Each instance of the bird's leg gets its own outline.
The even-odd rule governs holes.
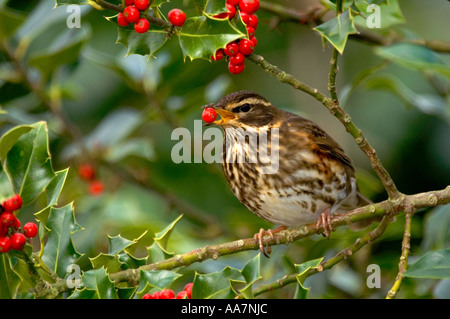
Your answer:
[[[269,245],[267,248],[267,253],[265,250],[263,243],[263,239],[264,235],[268,234],[271,239],[274,239],[274,234],[288,228],[287,226],[280,226],[272,230],[268,229],[267,231],[262,228],[261,228],[259,232],[254,235],[255,240],[259,241],[258,242],[260,251],[268,258],[269,258],[269,254],[271,253],[271,248]]]
[[[334,230],[331,224],[331,215],[330,208],[328,208],[322,212],[319,217],[316,224],[316,230],[318,233],[320,228],[323,228],[323,234],[328,240],[330,236],[330,232],[334,231]]]

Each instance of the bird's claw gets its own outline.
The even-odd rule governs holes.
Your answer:
[[[265,255],[268,259],[271,252],[271,246],[267,245],[267,251],[264,247],[263,240],[264,235],[268,234],[272,240],[274,237],[273,233],[271,229],[267,230],[267,231],[262,228],[261,228],[259,232],[254,235],[255,240],[257,240],[259,246],[259,250],[263,253],[264,257]]]
[[[323,229],[322,233],[328,240],[330,237],[330,233],[334,230],[331,223],[331,216],[330,209],[328,209],[323,212],[322,212],[317,221],[316,226],[316,231],[319,232],[321,228]]]

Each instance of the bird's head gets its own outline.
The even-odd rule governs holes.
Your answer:
[[[225,96],[216,103],[208,106],[214,108],[221,118],[211,123],[225,128],[230,127],[240,127],[251,126],[257,128],[265,126],[275,122],[279,116],[281,111],[274,106],[263,97],[251,91],[238,91]]]

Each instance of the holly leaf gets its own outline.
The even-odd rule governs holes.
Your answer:
[[[442,249],[438,250],[429,252],[417,260],[403,275],[407,277],[420,278],[443,279],[450,279],[450,249]]]
[[[13,269],[10,256],[4,253],[0,253],[0,299],[12,299],[15,297],[17,289],[21,282],[21,278]]]
[[[254,299],[253,292],[253,283],[262,278],[260,271],[260,255],[262,254],[258,254],[246,263],[241,271],[241,273],[246,283],[244,288],[239,289],[239,293],[240,293],[247,299]]]
[[[13,10],[4,6],[0,6],[0,40],[6,39],[15,33],[15,32],[25,20],[25,15],[19,12]]]
[[[69,5],[73,4],[78,5],[88,4],[89,2],[89,0],[55,0],[55,7],[65,5]]]
[[[110,17],[105,18],[118,26],[118,35],[116,43],[120,43],[124,45],[127,49],[126,57],[132,54],[147,55],[152,56],[164,45],[168,38],[167,33],[163,28],[156,25],[151,25],[150,31],[143,33],[137,33],[131,25],[124,27],[117,25],[117,15]]]
[[[354,19],[349,8],[343,12],[343,13],[328,21],[314,28],[315,31],[319,32],[321,36],[329,42],[342,54],[346,44],[348,37],[348,35],[358,33],[354,23]]]
[[[182,275],[176,273],[172,271],[164,270],[151,270],[147,271],[141,270],[140,275],[140,280],[137,292],[138,297],[140,298],[151,289],[156,288],[157,290],[161,290],[169,287],[172,282],[176,279]]]
[[[118,295],[114,283],[110,279],[105,268],[101,268],[87,271],[83,273],[82,278],[82,286],[91,291],[95,292],[92,298],[105,299],[118,299]]]
[[[48,147],[48,136],[47,127],[45,122],[40,122],[32,125],[32,129],[28,131],[29,127],[20,127],[7,133],[9,136],[0,142],[9,145],[16,137],[20,136],[8,152],[4,161],[4,169],[12,183],[14,192],[21,195],[24,206],[35,200],[45,189],[55,176],[51,163],[51,158]]]
[[[305,280],[310,269],[316,269],[322,261],[324,257],[312,260],[311,260],[301,264],[296,264],[294,265],[296,269],[297,273],[296,277],[297,281],[297,287],[296,291],[294,295],[294,298],[299,299],[306,299],[307,293],[309,292],[310,288],[305,288],[303,284]]]
[[[155,233],[154,241],[164,253],[167,257],[171,256],[175,253],[174,252],[168,251],[167,248],[168,241],[173,230],[178,221],[183,217],[182,213],[181,215],[177,217],[174,221],[167,226],[161,231],[157,233]]]
[[[399,43],[389,46],[376,48],[375,53],[379,56],[396,64],[409,69],[425,71],[431,71],[435,73],[440,73],[450,78],[450,66],[446,65],[438,54],[426,47],[421,45],[408,43]]]
[[[185,59],[189,57],[191,61],[195,59],[209,59],[219,48],[223,48],[230,42],[247,36],[247,32],[245,26],[239,18],[235,21],[214,19],[204,15],[200,16],[187,19],[182,28],[178,33],[180,45]]]
[[[235,297],[236,293],[232,287],[232,286],[239,282],[241,283],[245,283],[245,279],[239,270],[228,266],[227,266],[221,271],[219,271],[208,274],[200,274],[196,272],[193,283],[192,298],[195,299],[230,299]]]
[[[56,273],[60,278],[64,278],[66,274],[68,266],[75,263],[81,255],[81,254],[76,251],[72,241],[72,234],[81,229],[75,219],[73,208],[73,204],[72,203],[60,208],[51,207],[50,210],[46,227],[50,230],[42,258],[46,265]]]

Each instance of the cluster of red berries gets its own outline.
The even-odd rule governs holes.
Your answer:
[[[149,6],[149,0],[125,0],[125,7],[124,11],[119,13],[117,17],[117,21],[120,26],[127,26],[131,23],[134,23],[134,28],[136,32],[140,33],[144,33],[148,31],[150,27],[150,23],[145,17],[141,17],[141,12],[145,12]]]
[[[101,195],[104,191],[105,187],[103,182],[97,179],[96,176],[97,175],[95,169],[93,165],[89,163],[84,163],[79,166],[78,170],[78,174],[81,179],[89,183],[88,188],[89,193],[94,196]]]
[[[247,27],[248,39],[244,39],[238,40],[228,43],[224,49],[220,49],[210,58],[215,61],[223,60],[224,54],[229,57],[228,69],[231,74],[240,74],[245,69],[245,56],[252,54],[257,43],[257,39],[254,34],[258,24],[258,18],[255,13],[259,8],[259,0],[226,0],[227,12],[215,16],[213,17],[224,19],[226,18],[231,19],[235,16],[237,9],[242,20]]]
[[[148,293],[143,296],[142,299],[191,299],[192,288],[193,284],[192,283],[188,283],[184,288],[182,291],[180,291],[175,295],[174,291],[170,289],[164,289],[160,291],[157,291],[152,294]]]
[[[117,17],[117,21],[119,25],[124,27],[129,25],[130,23],[134,23],[134,28],[137,33],[143,33],[147,32],[150,28],[150,23],[145,17],[141,16],[141,13],[144,13],[148,10],[150,2],[149,0],[125,0],[125,7],[124,11],[119,13]],[[169,12],[168,16],[169,22],[175,26],[182,26],[186,19],[186,14],[179,9],[174,9]]]
[[[15,194],[14,196],[4,201],[0,207],[0,253],[6,253],[12,249],[15,250],[22,250],[28,238],[32,238],[36,236],[38,232],[38,228],[36,224],[30,222],[24,225],[23,229],[20,229],[21,225],[20,220],[14,215],[14,211],[19,210],[22,206],[22,200],[19,194]]]

